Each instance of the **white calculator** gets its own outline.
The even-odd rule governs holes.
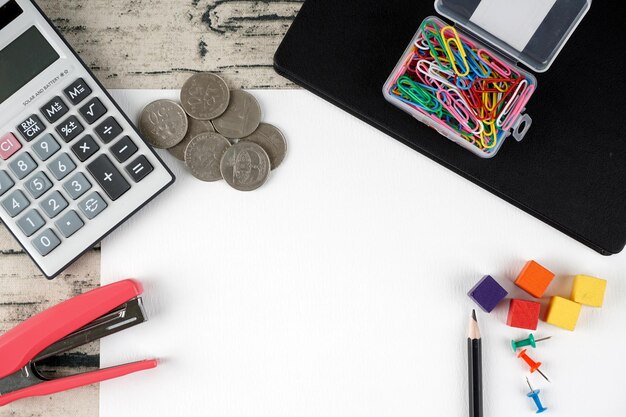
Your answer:
[[[0,218],[42,271],[47,278],[53,278],[77,258],[163,190],[174,182],[174,176],[142,138],[134,126],[38,7],[30,0],[0,0]]]

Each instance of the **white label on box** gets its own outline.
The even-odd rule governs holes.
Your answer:
[[[519,51],[523,51],[526,46],[557,0],[482,0],[470,19],[471,22],[481,27],[488,32],[497,37]]]

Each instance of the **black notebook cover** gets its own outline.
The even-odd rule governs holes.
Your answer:
[[[626,110],[624,65],[625,61],[621,45],[623,37],[623,16],[620,2],[595,2],[548,72],[537,74],[538,88],[527,106],[527,112],[533,119],[532,127],[521,143],[509,138],[494,158],[485,161],[450,141],[387,102],[382,95],[382,86],[425,17],[436,14],[433,0],[307,0],[276,53],[274,65],[277,72],[437,162],[604,255],[619,253],[626,244]]]

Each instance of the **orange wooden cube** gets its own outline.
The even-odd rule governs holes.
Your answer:
[[[534,297],[541,298],[554,277],[553,273],[538,263],[532,260],[529,260],[519,274],[515,281],[515,284]]]

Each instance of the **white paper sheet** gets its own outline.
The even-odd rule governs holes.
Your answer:
[[[507,43],[518,51],[522,52],[556,2],[555,0],[482,0],[474,12],[470,20],[474,23]]]
[[[530,375],[552,417],[622,416],[626,408],[622,381],[626,368],[623,356],[626,316],[626,254],[605,258],[305,91],[253,91],[262,104],[265,121],[278,125],[288,137],[290,154],[264,187],[252,193],[235,192],[224,183],[204,183],[191,177],[176,160],[161,152],[179,178],[174,186],[104,241],[102,248],[102,282],[107,283],[131,276],[142,280],[150,321],[102,341],[102,367],[155,356],[163,361],[159,368],[105,383],[101,387],[101,417],[243,416],[266,417],[395,417],[408,416],[446,417],[467,415],[466,325],[473,304],[465,294],[484,273],[492,274],[515,296],[524,296],[511,283],[527,259],[537,259],[558,274],[548,293],[568,295],[572,274],[585,273],[609,279],[604,309],[584,308],[577,329],[572,333],[541,323],[536,336],[554,336],[529,355],[543,362],[543,370],[553,381],[552,385]],[[512,353],[509,340],[529,333],[505,326],[508,305],[503,303],[490,315],[478,313],[484,337],[485,416],[528,417],[535,409],[527,395],[525,366]],[[143,105],[156,98],[177,97],[174,91],[115,91],[114,95],[134,118]]]

